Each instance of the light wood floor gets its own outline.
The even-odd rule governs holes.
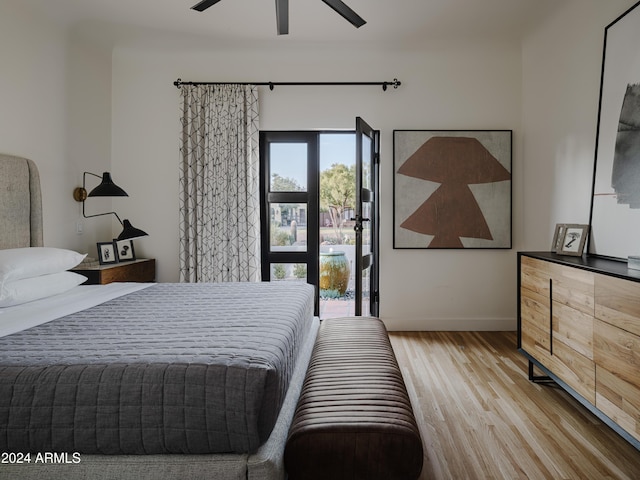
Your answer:
[[[411,397],[425,447],[424,467],[421,479],[461,480],[466,479],[574,479],[585,480],[616,479],[640,479],[640,453],[561,389],[532,383],[528,380],[527,361],[516,349],[516,332],[390,332],[390,337]]]

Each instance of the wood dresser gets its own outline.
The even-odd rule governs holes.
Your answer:
[[[518,252],[518,349],[529,359],[529,379],[537,382],[554,381],[634,446],[640,450],[640,270],[628,270],[626,262],[587,256],[579,257],[563,256],[548,252]],[[534,366],[544,372],[544,376],[534,376]]]

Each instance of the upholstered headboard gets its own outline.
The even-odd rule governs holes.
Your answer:
[[[43,246],[42,205],[40,182],[38,170],[34,162],[25,158],[0,154],[0,249],[36,246]]]

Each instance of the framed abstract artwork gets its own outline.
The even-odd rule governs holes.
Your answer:
[[[623,259],[640,254],[640,56],[637,49],[640,44],[640,1],[605,28],[603,57],[592,197],[588,252],[595,255]]]
[[[461,131],[439,130],[394,130],[394,220],[393,240],[395,249],[475,249],[509,249],[512,245],[511,221],[512,217],[512,130],[473,130]]]

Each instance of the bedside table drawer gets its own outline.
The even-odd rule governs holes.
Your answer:
[[[129,262],[124,262],[113,265],[104,265],[93,267],[76,268],[70,271],[86,276],[89,279],[83,284],[106,284],[114,282],[151,282],[155,281],[155,259],[141,259]]]

